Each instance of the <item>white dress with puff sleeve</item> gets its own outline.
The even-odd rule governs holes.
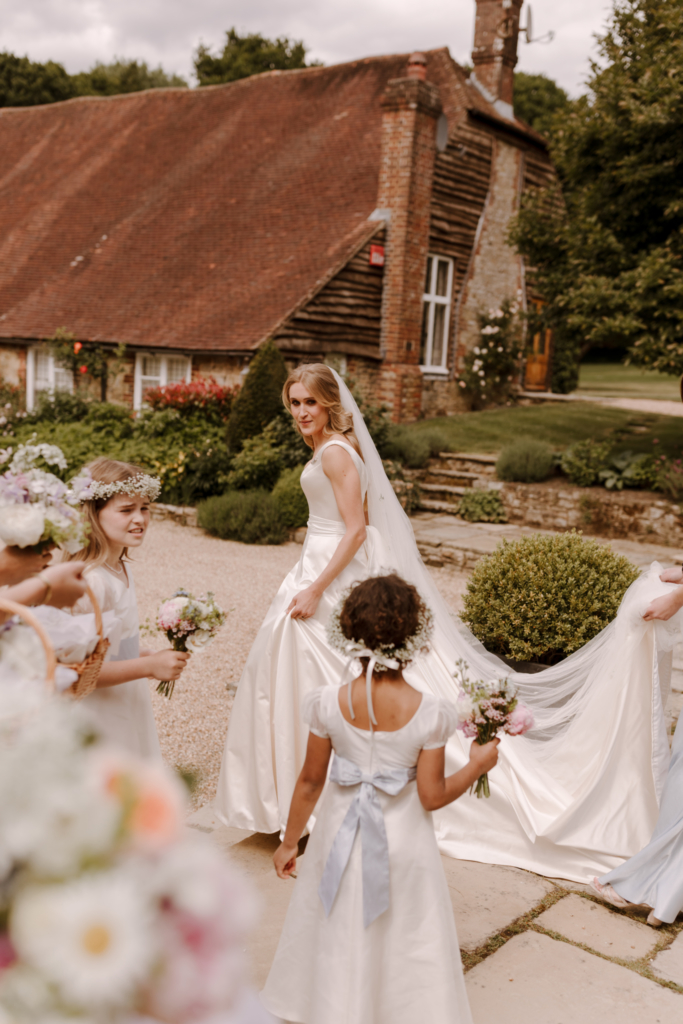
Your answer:
[[[288,1021],[323,1024],[471,1024],[472,1020],[467,999],[452,908],[430,814],[422,807],[413,779],[394,797],[376,789],[383,816],[389,851],[389,907],[366,928],[363,922],[362,844],[359,828],[330,913],[326,916],[318,889],[332,844],[360,786],[339,785],[329,780],[318,808],[316,825],[303,856],[273,966],[261,997],[269,1012]],[[457,725],[454,705],[425,692],[416,714],[403,728],[390,732],[360,730],[345,720],[339,707],[339,688],[331,686],[315,690],[304,699],[304,718],[313,734],[330,738],[335,753],[369,774],[415,767],[420,750],[444,746]]]

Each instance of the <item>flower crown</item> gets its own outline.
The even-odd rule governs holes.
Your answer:
[[[144,474],[138,474],[125,480],[108,483],[94,480],[88,475],[77,478],[72,482],[71,487],[77,499],[81,502],[92,500],[108,499],[117,494],[124,494],[143,497],[151,501],[155,501],[161,490],[161,482],[159,478]]]
[[[371,654],[378,660],[373,671],[377,672],[386,671],[390,666],[383,663],[394,660],[402,665],[410,663],[419,655],[429,652],[433,626],[433,616],[431,610],[424,604],[419,616],[417,629],[411,636],[407,637],[402,646],[381,643]],[[331,647],[350,657],[359,656],[361,652],[372,650],[362,641],[350,640],[343,632],[340,619],[343,606],[353,587],[344,592],[331,614],[327,628],[327,639]]]

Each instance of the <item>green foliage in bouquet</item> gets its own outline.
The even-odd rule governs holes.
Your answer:
[[[638,578],[638,571],[627,558],[617,555],[605,546],[573,532],[553,536],[533,535],[511,542],[503,541],[493,553],[477,562],[467,587],[462,617],[478,639],[493,653],[517,660],[552,664],[586,644],[614,618],[626,590]]]
[[[590,439],[581,441],[566,450],[562,457],[561,464],[562,471],[567,475],[571,483],[581,487],[588,487],[598,482],[600,472],[607,469],[613,445],[609,442],[601,442]]]
[[[496,472],[498,479],[502,481],[531,483],[543,481],[551,475],[554,469],[555,459],[552,448],[546,443],[532,438],[519,439],[504,448],[500,454],[496,463]]]
[[[507,522],[507,514],[502,500],[498,491],[467,490],[458,503],[458,515],[470,522],[481,522],[502,523]]]
[[[212,535],[249,544],[281,544],[287,539],[288,530],[281,518],[277,503],[272,494],[263,489],[242,491],[230,491],[223,495],[211,497],[197,506],[198,524]]]
[[[277,505],[281,520],[288,528],[295,529],[306,525],[309,513],[308,503],[300,484],[300,478],[304,466],[298,466],[283,471],[272,492],[272,496]]]
[[[251,363],[243,384],[233,403],[228,426],[227,440],[230,451],[234,454],[240,452],[246,439],[258,434],[282,412],[282,391],[287,375],[287,369],[281,353],[272,341],[268,341],[259,350]]]

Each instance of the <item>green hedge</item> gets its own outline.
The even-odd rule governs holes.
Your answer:
[[[225,539],[239,541],[249,544],[281,544],[287,539],[288,531],[281,517],[277,502],[271,493],[262,489],[242,491],[232,491],[220,496],[211,497],[197,506],[198,524],[213,535]]]
[[[289,528],[298,528],[307,525],[309,513],[308,503],[300,484],[300,479],[304,466],[299,466],[283,472],[273,490],[272,495],[277,505],[282,522]]]

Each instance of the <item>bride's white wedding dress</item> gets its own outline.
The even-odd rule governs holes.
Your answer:
[[[286,611],[293,596],[316,579],[332,557],[345,528],[318,453],[305,467],[301,480],[310,508],[309,528],[300,560],[282,584],[251,650],[235,699],[216,799],[216,811],[227,825],[264,832],[276,832],[285,826],[294,785],[304,759],[308,733],[301,712],[304,695],[319,685],[338,686],[347,663],[326,643],[325,628],[330,612],[351,581],[392,568],[416,585],[435,614],[433,648],[404,674],[414,688],[454,701],[459,690],[453,675],[456,660],[467,661],[472,679],[510,676],[519,688],[519,698],[533,710],[537,726],[527,736],[502,738],[499,764],[491,774],[491,797],[487,800],[466,796],[433,815],[441,852],[460,858],[522,867],[548,876],[579,880],[611,870],[646,845],[657,820],[659,799],[670,759],[663,710],[669,690],[672,646],[681,638],[682,611],[667,623],[642,620],[647,605],[675,585],[660,582],[657,563],[628,590],[615,620],[587,645],[561,663],[531,676],[512,672],[449,613],[417,551],[412,528],[394,494],[359,411],[346,386],[339,380],[344,407],[354,415],[354,428],[363,452],[363,462],[348,444],[367,497],[370,524],[367,541],[350,564],[327,589],[313,618],[291,620]],[[447,772],[457,771],[467,760],[470,742],[457,733],[446,746]]]

